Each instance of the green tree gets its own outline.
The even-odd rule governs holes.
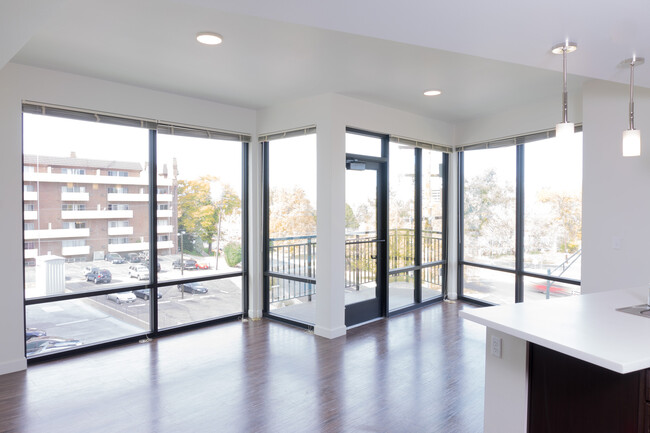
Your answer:
[[[196,238],[200,240],[199,245],[208,242],[208,253],[212,252],[211,242],[219,233],[221,220],[239,210],[242,203],[232,187],[228,185],[223,185],[221,196],[215,201],[211,194],[211,186],[219,179],[213,176],[203,176],[195,180],[180,180],[178,186],[178,219],[179,229],[191,233]],[[185,245],[187,250],[191,245]]]
[[[351,231],[358,230],[359,226],[359,222],[357,220],[353,210],[350,205],[347,203],[345,205],[345,225],[346,229],[351,230]]]

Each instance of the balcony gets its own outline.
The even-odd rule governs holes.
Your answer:
[[[146,186],[149,184],[148,171],[142,171],[139,176],[122,177],[93,174],[71,174],[44,172],[24,172],[23,177],[25,182],[39,182],[64,183],[117,185],[129,185]],[[174,179],[158,176],[157,184],[161,186],[172,186]],[[89,172],[98,172],[95,170],[89,170]]]
[[[132,227],[108,227],[108,231],[107,232],[109,236],[122,235],[132,235],[134,231]]]
[[[123,253],[133,252],[148,251],[149,247],[149,242],[138,242],[136,243],[114,244],[108,244],[108,252]],[[162,241],[157,243],[158,249],[167,249],[174,248],[174,241]]]
[[[24,252],[24,258],[27,259],[35,259],[38,255],[38,249],[25,249]]]
[[[108,244],[108,253],[123,253],[134,252],[147,251],[149,248],[149,242],[136,242],[134,243],[110,244]]]
[[[61,200],[64,201],[89,201],[89,193],[85,192],[62,192],[61,195]]]
[[[171,202],[173,199],[173,195],[171,194],[157,194],[157,201],[160,202]]]
[[[159,241],[157,244],[157,248],[160,249],[169,249],[174,248],[174,242],[172,241]]]
[[[157,233],[160,234],[170,233],[174,233],[174,226],[170,225],[158,225],[157,228]]]
[[[85,228],[83,229],[55,229],[33,230],[25,230],[24,235],[24,240],[47,239],[70,238],[82,238],[90,236],[90,229]]]
[[[37,220],[38,218],[38,212],[36,211],[24,211],[24,220]]]
[[[81,210],[79,211],[61,211],[61,218],[65,220],[68,219],[72,219],[77,220],[82,219],[114,219],[127,218],[125,219],[133,218],[133,210]]]
[[[90,246],[85,245],[87,246],[64,247],[62,247],[62,255],[65,256],[86,255],[89,254],[90,250]]]
[[[109,202],[149,202],[149,195],[145,193],[139,194],[141,193],[110,193],[106,195]]]
[[[173,211],[170,209],[166,209],[168,210],[157,210],[156,216],[159,218],[171,218],[173,215]]]
[[[38,199],[38,193],[35,191],[27,191],[23,193],[24,202],[25,201],[37,201]]]

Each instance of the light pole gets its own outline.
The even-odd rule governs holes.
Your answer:
[[[183,253],[184,255],[183,242],[183,236],[185,235],[185,231],[181,231],[178,235],[180,238],[180,263],[181,275],[185,274],[184,273],[184,258]]]

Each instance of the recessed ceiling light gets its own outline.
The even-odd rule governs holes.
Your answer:
[[[441,94],[442,92],[439,90],[426,90],[424,93],[425,96],[436,96]]]
[[[217,33],[211,32],[199,32],[196,36],[196,40],[202,44],[211,45],[217,45],[223,43],[223,37]]]

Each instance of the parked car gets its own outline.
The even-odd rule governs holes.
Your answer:
[[[117,293],[111,293],[106,295],[106,298],[113,301],[118,304],[134,302],[136,299],[136,295],[132,292],[121,292]]]
[[[45,331],[34,328],[26,328],[25,336],[26,340],[27,341],[33,338],[39,337],[43,337],[47,335]]]
[[[92,272],[96,272],[99,271],[99,268],[91,266],[86,266],[83,271],[83,276],[86,277],[87,277],[88,274]]]
[[[184,262],[183,267],[186,270],[190,270],[197,269],[196,264],[197,266],[197,261],[192,259],[189,259]],[[181,260],[177,260],[172,263],[172,268],[175,269],[180,269],[181,267]]]
[[[136,253],[128,253],[126,256],[126,260],[131,263],[139,263],[142,261],[140,255]]]
[[[26,354],[29,355],[39,354],[72,347],[80,346],[82,342],[75,339],[68,339],[60,337],[43,336],[41,337],[36,337],[32,338],[26,342]]]
[[[86,275],[86,281],[92,281],[96,284],[103,283],[111,283],[112,275],[110,271],[106,269],[101,269],[93,268],[93,270]]]
[[[132,278],[136,278],[139,280],[148,280],[150,275],[149,274],[149,270],[146,266],[130,266],[129,271],[129,277]]]
[[[105,258],[106,261],[109,261],[114,264],[121,264],[125,262],[124,258],[119,254],[117,253],[108,253]]]
[[[201,263],[197,262],[195,266],[196,269],[207,270],[205,269],[210,269],[210,268],[209,264],[205,263]]]
[[[208,290],[202,283],[198,282],[194,282],[192,283],[187,283],[179,284],[178,286],[178,290],[180,291],[189,293],[194,294],[204,294],[208,292]]]
[[[137,297],[145,300],[145,301],[150,299],[150,289],[139,289],[133,291],[133,294]],[[162,295],[159,291],[157,294],[157,299],[161,299]]]
[[[147,267],[149,268],[150,267],[149,264],[150,263],[149,260],[144,260],[142,264]],[[161,265],[159,260],[157,263],[157,272],[160,272],[161,268]]]

